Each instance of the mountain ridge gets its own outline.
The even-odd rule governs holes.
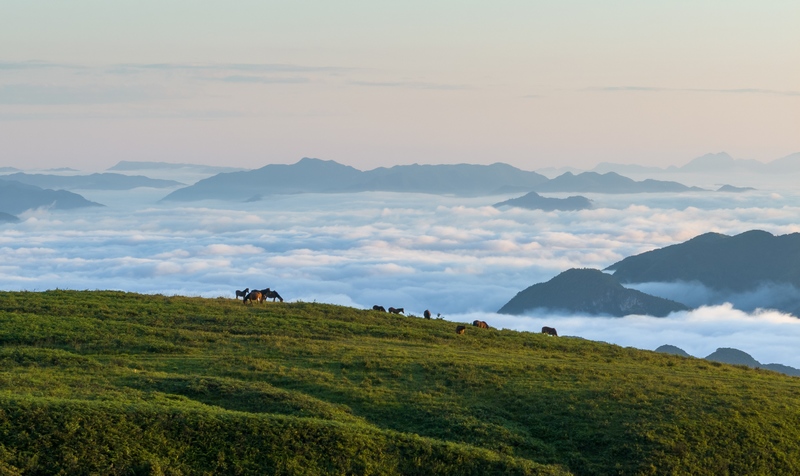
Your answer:
[[[664,317],[673,312],[689,310],[689,307],[677,302],[657,297],[635,290],[624,288],[614,277],[596,269],[580,269],[574,268],[561,273],[547,282],[535,284],[521,291],[496,312],[500,314],[510,314],[517,315],[537,309],[543,309],[593,315],[607,315],[618,317],[634,314],[651,315],[657,317]]]

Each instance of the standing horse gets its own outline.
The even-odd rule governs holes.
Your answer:
[[[261,302],[263,301],[263,296],[261,292],[259,291],[251,291],[243,300],[243,304],[246,304],[248,300],[249,301],[254,302],[252,301]]]
[[[389,307],[388,311],[389,313],[400,314],[404,314],[404,308],[399,308]]]
[[[277,293],[279,292],[269,289],[271,288],[266,288],[266,289],[259,291],[262,293],[263,299],[267,299],[272,298],[275,303],[275,299],[279,299],[281,303],[282,302],[284,301],[282,297]]]
[[[234,297],[238,300],[239,297],[245,298],[249,292],[249,288],[244,288],[246,289],[242,291],[240,290],[236,290],[235,293],[236,297]]]
[[[551,327],[544,326],[543,328],[542,326],[542,333],[551,336],[558,336],[556,329]]]

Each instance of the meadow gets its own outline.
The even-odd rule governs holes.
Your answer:
[[[293,475],[332,474],[581,474],[800,474],[800,380],[772,372],[650,352],[571,337],[551,337],[537,333],[469,327],[463,336],[453,332],[458,323],[307,302],[246,304],[233,299],[153,295],[107,291],[50,291],[38,292],[0,292],[0,474],[270,474]]]

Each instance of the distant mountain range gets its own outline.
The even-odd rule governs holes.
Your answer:
[[[209,174],[214,174],[241,171],[247,169],[236,167],[212,166],[196,164],[180,163],[157,162],[149,161],[120,161],[115,165],[106,170],[123,171],[158,170],[173,170],[190,169],[198,173]]]
[[[747,159],[735,159],[724,151],[718,153],[710,153],[694,159],[682,166],[670,166],[665,168],[630,164],[624,164],[605,162],[599,164],[591,171],[602,173],[611,172],[637,174],[682,173],[690,173],[711,174],[723,172],[732,172],[766,174],[777,174],[800,173],[800,151],[766,163],[757,160]]]
[[[86,190],[92,189],[97,190],[127,190],[139,187],[168,188],[180,186],[185,184],[171,180],[154,179],[139,175],[128,175],[113,173],[96,173],[88,175],[62,175],[15,173],[10,175],[0,176],[0,179],[5,179],[49,189]]]
[[[536,192],[568,192],[591,193],[640,193],[671,192],[676,193],[694,191],[706,191],[697,187],[689,187],[677,182],[652,180],[636,181],[613,172],[602,174],[594,172],[586,172],[575,175],[569,171],[534,188]]]
[[[592,201],[585,197],[581,196],[571,196],[563,199],[543,197],[535,192],[531,192],[523,196],[494,204],[493,206],[497,208],[507,207],[516,207],[536,210],[553,211],[572,211],[588,209],[592,208]]]
[[[43,189],[39,187],[10,180],[0,177],[0,212],[12,214],[18,214],[27,210],[44,207],[54,209],[72,209],[85,207],[104,206],[98,203],[87,200],[80,195],[64,190],[55,190]]]
[[[209,199],[238,200],[253,200],[272,194],[358,192],[371,191],[385,191],[478,196],[520,192],[584,192],[607,193],[674,192],[698,191],[702,189],[685,186],[676,182],[649,180],[638,182],[613,173],[603,175],[589,172],[577,175],[567,173],[552,180],[534,172],[524,171],[506,164],[478,165],[465,164],[447,165],[402,165],[389,168],[377,168],[365,172],[333,161],[305,158],[294,164],[273,164],[254,170],[218,174],[168,194],[163,201],[187,201]]]
[[[706,360],[735,365],[744,365],[753,368],[762,368],[793,376],[800,376],[800,369],[789,366],[774,363],[768,364],[762,364],[747,353],[737,349],[731,348],[719,348],[714,352],[704,358]],[[670,345],[663,345],[654,350],[657,352],[679,355],[686,357],[693,357],[676,346]]]
[[[371,191],[416,192],[437,194],[482,195],[529,190],[548,179],[534,172],[527,172],[505,164],[481,165],[409,165],[375,169],[365,172],[333,161],[305,158],[294,164],[273,164],[251,171],[219,174],[200,181],[194,185],[177,190],[166,196],[164,200],[186,201],[208,199],[246,200],[255,197],[273,194],[356,192]]]
[[[649,295],[639,291],[624,288],[614,277],[595,269],[570,269],[546,282],[533,285],[520,292],[500,309],[497,313],[518,315],[538,309],[547,309],[553,311],[563,311],[573,314],[603,315],[619,317],[635,314],[663,317],[673,312],[690,309],[677,302]]]

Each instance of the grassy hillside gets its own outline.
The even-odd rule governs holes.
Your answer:
[[[770,372],[568,338],[469,327],[465,335],[455,335],[455,324],[312,303],[270,303],[250,306],[234,300],[155,296],[108,292],[51,291],[40,293],[0,293],[0,474],[312,474],[800,474],[800,380]]]

